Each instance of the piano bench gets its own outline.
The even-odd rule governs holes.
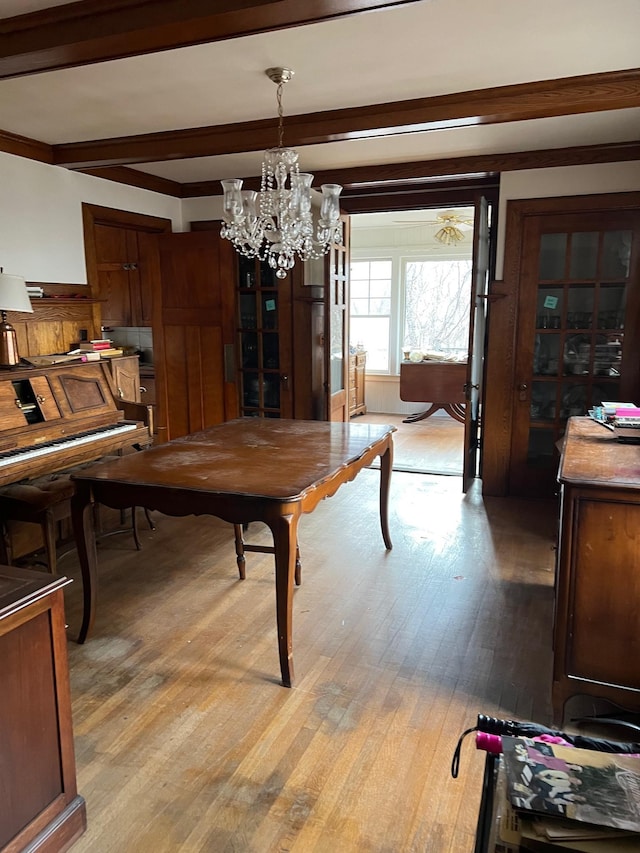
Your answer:
[[[19,521],[39,524],[41,528],[47,557],[48,568],[51,573],[55,574],[57,566],[56,552],[57,522],[69,518],[71,514],[70,502],[75,488],[68,471],[57,474],[41,477],[23,484],[19,483],[0,488],[0,518],[2,522],[2,535],[0,539],[0,558],[6,564],[11,565],[10,543],[6,525],[6,521]]]
[[[71,478],[72,474],[90,465],[95,464],[94,460],[57,473],[36,478],[25,483],[17,483],[0,488],[0,563],[10,566],[12,561],[11,546],[6,521],[30,522],[40,525],[47,559],[47,568],[53,575],[57,571],[57,523],[71,517],[71,499],[75,490],[75,484]],[[136,522],[136,508],[133,506],[131,530],[137,551],[141,549]],[[151,530],[156,530],[147,510],[144,510]],[[98,533],[99,539],[111,533]],[[116,533],[125,531],[116,530],[111,532]]]

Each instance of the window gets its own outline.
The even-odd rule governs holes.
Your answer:
[[[391,299],[392,287],[392,259],[369,260],[352,261],[350,271],[350,345],[361,346],[367,351],[367,368],[376,371],[389,371]]]
[[[466,356],[469,344],[470,297],[472,278],[472,259],[442,260],[410,259],[403,263],[404,305],[403,349]]]

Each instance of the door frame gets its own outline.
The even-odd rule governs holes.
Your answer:
[[[507,201],[503,279],[491,281],[488,299],[489,304],[483,428],[482,467],[483,496],[506,496],[509,492],[509,475],[512,446],[513,414],[513,397],[515,393],[515,358],[517,343],[519,296],[522,273],[522,253],[525,223],[528,217],[569,213],[590,213],[611,210],[623,211],[640,208],[640,192],[630,192],[512,200]]]

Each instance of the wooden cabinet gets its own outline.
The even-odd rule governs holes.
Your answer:
[[[283,279],[278,279],[273,269],[265,262],[238,256],[237,261],[238,348],[239,362],[237,374],[240,405],[240,414],[244,416],[292,417],[292,403],[291,386],[293,366],[287,319],[290,315],[291,295],[290,275]]]
[[[601,698],[633,711],[640,711],[640,633],[638,629],[638,603],[640,599],[640,475],[638,467],[639,445],[621,445],[613,434],[588,418],[572,418],[569,422],[559,474],[561,486],[561,522],[555,595],[553,683],[553,706],[556,723],[562,724],[564,704],[569,697],[580,694]]]
[[[171,231],[171,220],[86,204],[82,204],[82,209],[88,281],[93,295],[101,300],[102,326],[152,326],[153,296],[157,288],[157,249],[155,235]]]
[[[141,383],[139,362],[139,358],[136,354],[132,356],[122,356],[108,360],[109,366],[114,386],[114,394],[119,399],[137,402],[141,402]]]
[[[13,853],[28,850],[38,850],[50,853],[67,850],[86,828],[86,811],[84,799],[77,793],[64,613],[63,588],[70,581],[44,573],[0,566],[0,683],[3,687],[0,705],[0,728],[3,742],[0,766],[0,789],[2,793],[0,812],[0,852]]]
[[[640,192],[615,195],[514,201],[508,204],[504,281],[492,284],[483,423],[483,491],[487,494],[551,496],[555,489],[559,455],[558,448],[569,417],[582,415],[605,400],[637,400],[640,392]]]
[[[365,397],[365,386],[366,356],[366,352],[357,352],[349,356],[349,417],[366,414]]]

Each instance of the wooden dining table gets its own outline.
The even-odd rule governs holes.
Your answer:
[[[241,418],[217,425],[200,432],[87,468],[74,475],[76,488],[72,503],[72,518],[83,583],[83,618],[77,642],[85,642],[95,621],[98,591],[98,570],[93,505],[97,503],[120,509],[136,506],[159,511],[169,516],[212,515],[237,526],[260,520],[271,529],[274,545],[277,631],[282,684],[293,686],[292,619],[298,524],[303,514],[312,512],[322,499],[333,496],[341,485],[351,480],[380,456],[379,515],[384,545],[389,551],[392,547],[388,522],[388,500],[393,457],[392,425],[254,418]]]

